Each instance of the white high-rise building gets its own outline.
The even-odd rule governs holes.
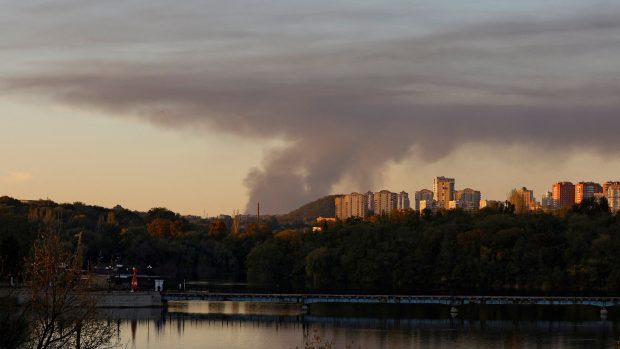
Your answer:
[[[389,215],[393,210],[397,209],[397,194],[391,192],[387,190],[382,190],[374,193],[374,211],[375,215]]]
[[[336,214],[336,218],[343,220],[353,217],[365,218],[368,213],[368,199],[366,195],[354,192],[354,193],[336,197],[335,200]]]

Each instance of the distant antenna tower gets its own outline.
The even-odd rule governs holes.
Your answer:
[[[260,202],[258,202],[257,205],[257,224],[260,224]]]

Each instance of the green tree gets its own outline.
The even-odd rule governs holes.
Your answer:
[[[247,270],[248,280],[255,283],[276,286],[288,286],[291,275],[292,267],[294,262],[291,257],[290,251],[285,242],[277,239],[270,239],[255,246],[248,255],[246,264]]]

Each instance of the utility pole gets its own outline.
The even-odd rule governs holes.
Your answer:
[[[260,202],[258,202],[257,205],[257,225],[260,225]]]

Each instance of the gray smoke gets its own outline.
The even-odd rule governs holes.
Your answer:
[[[440,19],[445,10],[403,5],[391,8],[323,3],[305,6],[264,1],[248,2],[248,6],[192,3],[171,6],[166,2],[117,3],[123,10],[101,3],[61,2],[56,6],[16,5],[0,18],[1,46],[13,59],[13,67],[2,69],[2,92],[50,98],[61,103],[99,109],[119,117],[138,117],[168,128],[213,130],[260,139],[282,138],[289,144],[264,156],[261,167],[249,172],[244,183],[250,191],[249,210],[259,201],[268,212],[284,212],[327,193],[344,175],[365,189],[381,178],[380,164],[402,160],[413,152],[430,161],[443,157],[464,142],[544,146],[549,152],[569,152],[575,149],[589,149],[617,155],[617,137],[620,118],[620,5],[601,1],[598,10],[567,6],[574,11],[528,18],[532,11],[501,12],[503,18]],[[23,31],[9,28],[21,20],[33,23]]]

